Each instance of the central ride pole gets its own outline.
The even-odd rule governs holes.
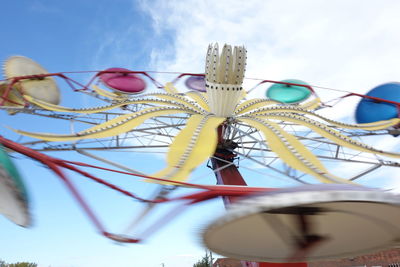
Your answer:
[[[224,139],[224,125],[220,125],[217,130],[218,130],[218,143],[217,148],[211,160],[212,168],[214,171],[218,185],[228,185],[247,186],[247,183],[246,183],[234,162],[236,155],[233,151],[237,148],[237,143],[233,142],[234,141],[228,139]],[[290,263],[275,263],[259,262],[241,261],[242,267],[306,267],[307,263],[294,262]],[[222,196],[226,208],[231,204],[235,202],[239,197]]]
[[[218,128],[218,143],[216,151],[211,159],[212,169],[214,170],[218,185],[228,185],[247,186],[247,184],[238,170],[237,166],[233,162],[236,156],[236,155],[233,151],[237,146],[237,144],[231,140],[226,140],[223,138],[224,132],[224,126],[220,125]],[[224,196],[223,199],[225,206],[227,206],[235,201],[237,197]]]

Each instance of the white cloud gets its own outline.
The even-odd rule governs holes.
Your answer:
[[[159,32],[168,30],[175,34],[174,47],[156,51],[153,56],[153,66],[159,70],[188,71],[203,71],[204,57],[207,45],[211,42],[229,43],[239,45],[244,44],[248,50],[248,68],[246,76],[272,79],[299,78],[313,84],[360,91],[364,92],[376,84],[387,81],[396,80],[399,75],[396,58],[400,55],[399,47],[400,37],[397,33],[400,19],[396,11],[400,6],[398,1],[334,1],[329,2],[313,1],[205,1],[158,1],[150,6],[144,7],[154,19],[154,26]],[[165,56],[171,54],[171,48],[175,57]]]
[[[179,254],[175,256],[177,257],[192,258],[197,256],[198,255],[190,254]]]
[[[258,0],[238,1],[223,0],[219,1],[160,1],[149,3],[143,2],[142,7],[152,16],[156,32],[160,33],[168,31],[173,37],[173,44],[165,47],[159,46],[152,51],[152,68],[162,71],[195,72],[203,72],[206,48],[210,42],[228,43],[235,45],[245,45],[248,50],[248,61],[246,77],[255,77],[264,79],[279,80],[291,78],[301,79],[313,85],[364,93],[382,83],[400,80],[400,72],[397,61],[400,57],[400,36],[398,32],[400,21],[398,14],[400,2],[393,0],[379,1],[351,0],[327,1],[310,0],[304,1],[288,0],[256,1]],[[323,115],[353,123],[354,109],[359,98],[353,97],[339,104],[335,109],[325,111]],[[381,142],[379,146],[389,146],[397,140],[390,137]],[[318,88],[317,90],[324,100],[332,97],[332,92],[327,93]],[[253,94],[259,96],[264,94],[263,89]],[[345,95],[336,92],[335,96]]]
[[[37,1],[32,1],[30,4],[29,9],[34,12],[45,14],[59,14],[63,11],[61,9],[54,5],[52,5],[48,3],[44,4],[43,2]]]

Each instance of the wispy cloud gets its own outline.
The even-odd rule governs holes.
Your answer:
[[[153,56],[153,65],[159,69],[179,71],[203,71],[205,49],[210,42],[216,42],[247,45],[248,50],[248,65],[247,76],[279,79],[288,78],[301,78],[313,84],[364,91],[378,83],[395,79],[399,76],[396,70],[396,57],[400,56],[399,48],[400,40],[397,31],[400,20],[396,13],[400,3],[396,1],[386,1],[385,5],[372,1],[339,1],[324,3],[315,0],[305,1],[209,1],[157,1],[144,7],[153,18],[154,26],[158,32],[167,31],[174,33],[174,46],[158,52],[158,56]],[[163,56],[171,53],[175,54],[173,58]]]
[[[275,0],[267,1],[250,0],[245,2],[224,0],[218,1],[205,0],[201,1],[164,1],[134,1],[135,7],[131,9],[132,17],[129,23],[121,20],[119,26],[125,23],[126,27],[116,27],[111,30],[102,31],[101,40],[93,60],[93,66],[104,68],[113,66],[132,67],[139,57],[143,62],[140,66],[159,71],[203,72],[205,51],[209,43],[214,42],[244,45],[248,48],[248,63],[246,76],[266,79],[279,80],[290,78],[300,79],[314,85],[364,93],[378,84],[390,81],[395,81],[400,77],[397,60],[400,56],[400,37],[397,33],[400,19],[396,12],[400,6],[398,1],[387,0],[384,5],[375,1],[346,0],[324,3],[317,0],[299,1],[291,0],[279,1]],[[355,97],[338,104],[334,113],[328,109],[322,113],[328,117],[354,123],[353,112],[359,99]],[[323,100],[332,98],[331,92],[317,89]],[[254,91],[253,96],[263,96],[265,89]],[[379,142],[380,145],[394,142],[393,138],[386,138],[387,142]],[[251,81],[246,81],[246,85],[249,89]],[[150,27],[145,22],[151,21]]]
[[[52,2],[47,2],[47,4],[44,3],[40,1],[32,1],[29,7],[31,11],[39,13],[56,14],[60,12],[61,12],[61,10],[53,4],[50,3]]]
[[[162,71],[203,72],[205,51],[209,43],[214,42],[244,45],[248,48],[248,63],[246,76],[277,80],[296,78],[315,85],[363,93],[382,83],[399,80],[398,58],[400,58],[400,36],[398,32],[400,21],[397,11],[400,7],[400,2],[389,0],[383,4],[375,1],[345,0],[322,2],[317,0],[301,1],[290,0],[280,1],[275,0],[263,1],[250,0],[245,2],[224,0],[218,1],[164,1],[158,0],[151,3],[143,2],[143,9],[153,18],[153,27],[158,34],[168,33],[173,36],[172,43],[162,48],[158,46],[152,50],[151,63],[153,68]],[[329,109],[325,112],[327,116],[353,123],[354,109],[359,99],[355,98],[337,105],[334,114]],[[388,136],[386,144],[393,144],[396,140]],[[330,93],[319,91],[322,97],[330,97]],[[260,89],[254,96],[260,96],[265,93]],[[380,146],[385,142],[379,142]]]
[[[196,257],[199,255],[191,254],[179,254],[175,256],[177,257],[190,258]]]

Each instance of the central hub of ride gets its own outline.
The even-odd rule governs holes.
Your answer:
[[[242,86],[246,63],[246,49],[242,46],[235,46],[233,50],[231,46],[225,44],[220,55],[219,52],[218,44],[213,45],[215,46],[210,45],[207,52],[205,69],[206,89],[208,99],[211,112],[220,117],[227,117],[233,114],[236,106],[243,97],[244,93]]]

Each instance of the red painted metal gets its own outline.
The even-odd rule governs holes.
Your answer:
[[[236,147],[235,143],[229,140],[224,140],[224,125],[220,125],[218,128],[218,143],[216,151],[211,159],[212,167],[215,172],[215,175],[217,180],[217,184],[226,185],[232,185],[247,186],[247,184],[236,166],[233,162],[236,156],[236,155],[233,151]],[[276,263],[258,262],[242,261],[242,265],[247,267],[306,267],[308,263]],[[312,246],[308,246],[300,247],[293,256],[297,256],[297,258],[305,258],[307,254],[316,244],[312,243]],[[239,197],[231,196],[223,196],[223,200],[226,207],[237,200]],[[291,257],[287,260],[290,261]]]
[[[237,166],[233,163],[236,155],[232,150],[237,146],[234,142],[224,139],[224,125],[220,125],[217,130],[218,132],[218,143],[217,148],[212,158],[211,157],[212,168],[215,172],[216,179],[218,185],[232,185],[247,186],[247,184],[242,176],[238,170]],[[225,206],[226,206],[237,200],[237,197],[225,196],[223,199]]]
[[[0,106],[3,106],[6,101],[10,101],[8,100],[8,96],[11,90],[13,83],[12,83],[8,84],[8,85],[3,94],[1,97],[0,104]]]
[[[142,233],[141,237],[144,238],[163,226],[169,221],[176,217],[177,213],[182,213],[186,208],[193,204],[221,196],[224,197],[233,197],[244,196],[256,193],[277,190],[273,188],[240,187],[200,185],[181,182],[174,182],[185,187],[201,189],[205,191],[203,191],[173,198],[153,199],[145,199],[138,196],[90,174],[72,165],[75,165],[100,169],[154,180],[162,182],[172,182],[168,180],[142,175],[138,175],[126,172],[91,165],[80,162],[73,162],[55,158],[36,151],[0,136],[0,144],[16,152],[27,156],[32,159],[36,160],[48,167],[63,181],[75,199],[84,211],[99,232],[106,237],[119,242],[130,243],[139,243],[142,239],[133,238],[129,236],[114,234],[106,231],[104,226],[87,202],[69,179],[63,172],[62,169],[68,169],[78,173],[85,177],[90,179],[109,188],[117,191],[127,196],[143,202],[152,203],[159,203],[175,201],[179,202],[186,201],[162,217],[157,221],[151,225]]]
[[[262,262],[260,263],[259,263],[258,267],[306,267],[309,265],[306,263],[274,263]]]
[[[215,175],[217,180],[217,184],[222,185],[238,185],[243,186],[247,185],[237,168],[235,164],[234,164],[229,160],[226,159],[223,161],[219,159],[213,158],[212,157],[211,161],[213,169],[216,170]],[[237,197],[229,196],[225,196],[224,195],[223,200],[226,206],[237,200]]]
[[[242,176],[238,170],[237,166],[233,162],[236,156],[233,150],[235,148],[235,144],[223,138],[224,134],[224,125],[220,125],[217,130],[218,132],[218,145],[213,157],[211,159],[212,167],[215,172],[216,179],[218,184],[223,185],[234,185],[247,186],[247,184]],[[237,197],[229,196],[224,196],[223,199],[226,208],[228,206],[237,200]],[[256,262],[242,262],[247,266],[261,266]]]

